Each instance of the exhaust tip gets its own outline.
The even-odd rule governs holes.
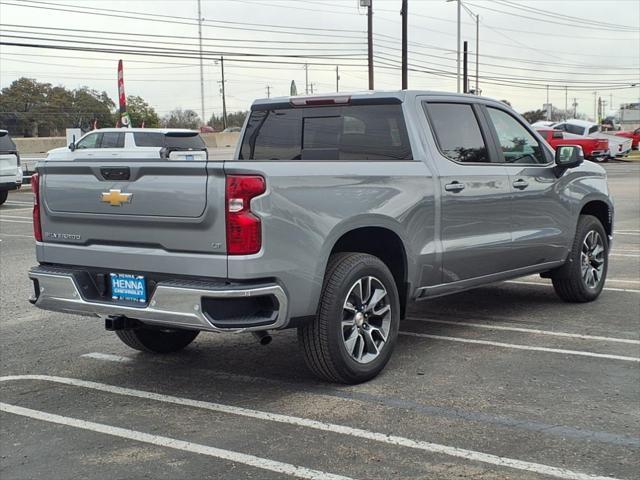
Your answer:
[[[271,343],[272,339],[272,336],[266,331],[258,331],[256,332],[252,332],[253,336],[257,339],[260,344],[261,345],[265,346]]]

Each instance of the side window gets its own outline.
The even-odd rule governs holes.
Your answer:
[[[488,106],[487,110],[497,133],[504,159],[506,163],[528,163],[547,164],[547,159],[543,150],[540,144],[530,132],[515,118],[506,112]]]
[[[552,128],[558,130],[567,131],[566,126],[566,124],[560,123],[562,124],[557,124],[552,126]]]
[[[584,128],[576,125],[566,124],[565,129],[568,132],[572,134],[579,135],[584,135]]]
[[[588,134],[590,134],[598,132],[598,127],[599,126],[595,125],[591,127],[590,127],[588,131]]]
[[[137,147],[164,147],[164,134],[160,133],[134,132],[134,141]]]
[[[99,139],[103,134],[90,134],[78,141],[76,145],[76,149],[83,149],[96,148],[99,143]]]
[[[100,148],[124,148],[124,133],[111,132],[107,132],[103,134],[101,143],[100,144]]]
[[[428,103],[426,106],[431,124],[435,134],[436,140],[441,151],[445,156],[455,161],[465,163],[486,163],[490,162],[486,146],[476,116],[470,104],[441,103]]]

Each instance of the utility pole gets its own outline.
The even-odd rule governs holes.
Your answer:
[[[549,104],[549,86],[547,83],[546,88],[546,120],[549,121],[551,120],[551,108]]]
[[[374,87],[374,75],[373,52],[373,23],[372,0],[364,0],[360,2],[367,5],[368,29],[368,89],[373,91]]]
[[[402,21],[402,90],[408,89],[408,51],[407,47],[408,25],[408,0],[402,0],[402,7],[401,11]]]
[[[477,14],[476,17],[476,78],[475,93],[476,95],[480,95],[479,84],[479,14]]]
[[[202,32],[202,23],[201,4],[201,0],[198,0],[197,4],[198,8],[198,24],[199,46],[200,75],[201,104],[201,118],[203,123],[206,122],[205,116],[204,95],[204,72],[203,55]]]
[[[271,87],[272,86],[268,85],[266,87],[267,98],[270,98],[270,91]]]
[[[574,113],[573,117],[576,118],[577,116],[577,108],[578,104],[577,102],[577,98],[574,97],[572,106],[574,107]]]
[[[569,87],[565,86],[565,102],[564,119],[566,120],[568,108],[568,88]]]
[[[597,122],[597,91],[595,91],[593,92],[594,98],[594,122],[598,123]]]
[[[305,74],[305,94],[308,95],[309,93],[308,71],[308,64],[306,63],[304,64]]]
[[[457,0],[457,92],[460,93],[461,89],[460,83],[461,55],[461,0]]]
[[[614,105],[613,102],[613,95],[614,94],[610,93],[610,99],[609,106],[610,104],[610,109],[611,109],[615,108],[612,106]]]
[[[463,47],[463,93],[467,94],[468,90],[468,42],[464,40]]]
[[[227,117],[226,106],[225,85],[224,62],[223,56],[220,57],[221,67],[221,89],[223,108],[223,128],[226,129],[227,127]]]
[[[339,82],[340,78],[339,73],[339,66],[336,66],[336,92],[339,92]]]
[[[313,96],[314,90],[314,84],[312,81],[310,84],[310,94],[312,94]]]

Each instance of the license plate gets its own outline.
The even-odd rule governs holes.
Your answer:
[[[147,299],[145,277],[140,275],[112,273],[110,274],[111,282],[111,297],[113,300],[134,302],[137,303],[146,303]]]

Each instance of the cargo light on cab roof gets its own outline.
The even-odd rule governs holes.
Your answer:
[[[294,97],[290,99],[290,103],[295,107],[314,106],[337,105],[345,105],[350,103],[351,99],[350,95],[342,95],[338,96],[310,97]]]

